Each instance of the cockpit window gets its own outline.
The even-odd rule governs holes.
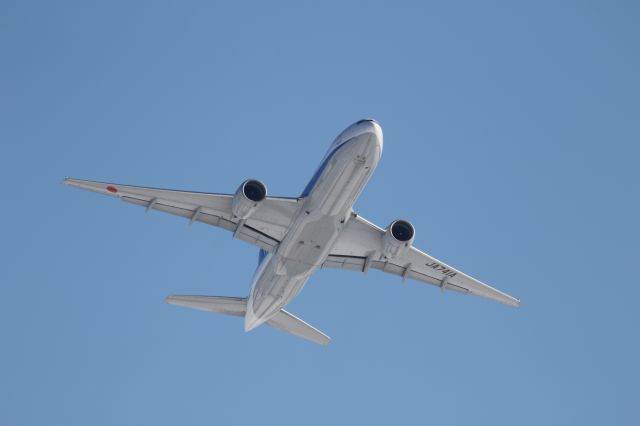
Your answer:
[[[356,122],[356,124],[360,124],[366,122],[370,122],[377,123],[376,120],[372,119],[363,119]]]

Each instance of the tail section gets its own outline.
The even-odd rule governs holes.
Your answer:
[[[244,317],[245,316],[247,299],[245,298],[214,296],[198,296],[176,295],[171,295],[166,298],[167,303],[193,309],[219,313],[232,316]]]
[[[245,316],[247,308],[247,298],[215,296],[201,296],[173,295],[166,298],[167,303],[193,309],[224,314],[227,315],[241,317]],[[329,344],[330,338],[322,332],[293,315],[282,309],[268,320],[267,324],[277,329],[319,344],[324,345]]]
[[[330,337],[326,335],[317,329],[283,309],[282,309],[268,320],[267,324],[277,329],[297,336],[321,345],[325,345],[329,343]]]

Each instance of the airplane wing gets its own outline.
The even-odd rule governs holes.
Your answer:
[[[370,268],[377,269],[400,276],[404,279],[409,278],[439,287],[443,290],[451,290],[473,294],[513,306],[519,306],[520,301],[469,276],[419,250],[412,246],[409,250],[397,258],[385,259],[381,257],[382,239],[386,230],[354,214],[348,222],[322,267],[347,269],[365,272]]]
[[[298,200],[294,198],[267,197],[257,208],[250,218],[245,221],[244,225],[239,227],[239,220],[232,215],[231,208],[233,195],[183,191],[123,185],[113,183],[99,182],[67,178],[64,183],[71,186],[114,197],[126,202],[142,206],[148,210],[153,209],[188,218],[190,223],[196,221],[219,227],[233,232],[235,237],[253,244],[267,251],[272,251],[284,237],[299,207]]]

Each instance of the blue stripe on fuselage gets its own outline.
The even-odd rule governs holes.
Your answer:
[[[259,260],[258,265],[260,265],[263,261],[266,256],[267,256],[268,252],[263,249],[260,249],[259,254]]]
[[[348,139],[335,147],[329,154],[327,154],[324,160],[316,171],[311,179],[303,191],[300,197],[302,198],[308,196],[313,189],[318,180],[322,174],[328,163],[338,150],[342,147],[347,143],[353,139]]]

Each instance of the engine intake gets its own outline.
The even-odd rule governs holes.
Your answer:
[[[390,224],[384,235],[382,245],[382,255],[386,258],[395,258],[400,256],[410,249],[415,237],[415,229],[411,223],[405,220],[396,220]]]
[[[233,197],[231,209],[234,216],[240,219],[247,219],[255,210],[258,206],[267,197],[267,190],[265,185],[259,180],[249,179],[241,184]]]

